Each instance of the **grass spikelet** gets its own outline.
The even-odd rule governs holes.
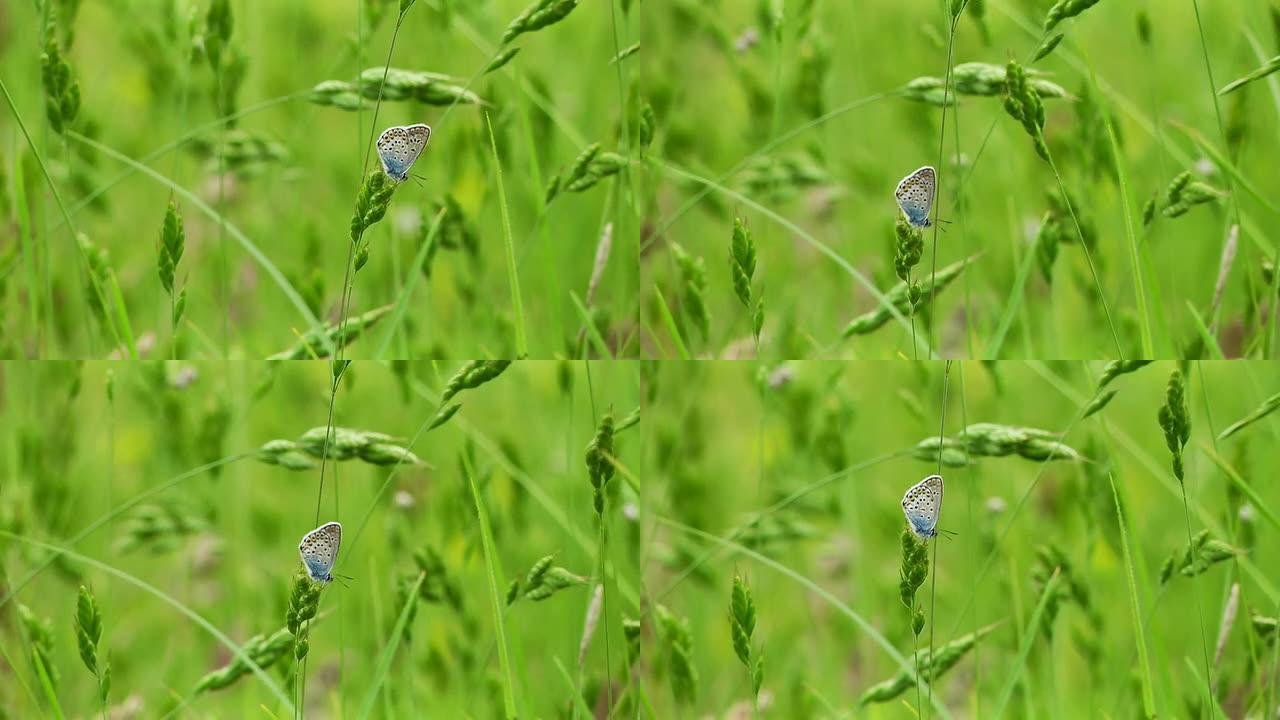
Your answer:
[[[286,615],[286,626],[285,631],[289,633],[291,638],[296,638],[297,642],[293,649],[295,659],[302,660],[309,653],[309,642],[308,638],[311,622],[317,615],[320,594],[323,586],[312,581],[305,570],[301,570],[295,574],[289,598]]]
[[[1209,530],[1203,530],[1195,535],[1189,547],[1175,553],[1166,559],[1161,568],[1159,579],[1162,586],[1172,579],[1175,570],[1184,577],[1193,577],[1202,574],[1215,564],[1234,558],[1243,551],[1223,541],[1212,537]]]
[[[914,79],[898,90],[898,94],[906,99],[938,106],[948,106],[956,103],[956,95],[965,95],[981,97],[991,97],[1005,95],[1008,90],[1008,70],[1007,66],[978,62],[958,64],[953,68],[952,75],[953,84],[951,90],[944,94],[945,79],[925,75]],[[1040,98],[1061,99],[1071,98],[1070,93],[1060,86],[1044,78],[1040,72],[1033,69],[1024,69],[1026,81]]]
[[[830,174],[823,165],[807,152],[794,152],[776,155],[763,155],[747,159],[738,175],[737,183],[747,194],[763,196],[775,201],[790,200],[807,188],[833,185]]]
[[[1056,33],[1045,38],[1033,54],[1031,62],[1037,62],[1052,53],[1053,51],[1064,38],[1066,33]]]
[[[46,115],[52,128],[56,133],[61,134],[68,129],[78,116],[81,101],[79,85],[68,62],[62,57],[57,37],[56,12],[51,11],[45,31],[44,51],[41,56],[41,70],[45,99]]]
[[[1114,398],[1119,391],[1113,389],[1099,392],[1081,413],[1081,420],[1099,412],[1107,406]]]
[[[312,459],[323,459],[327,451],[328,459],[340,461],[358,459],[366,463],[379,466],[400,465],[422,465],[422,461],[408,449],[396,443],[396,438],[386,434],[370,431],[339,427],[328,428],[328,444],[325,440],[327,427],[316,427],[305,432],[295,441],[280,439],[270,441],[261,446],[255,456],[259,461],[284,467],[291,470],[307,470],[316,466]]]
[[[433,106],[472,105],[487,106],[491,103],[466,88],[458,78],[438,73],[394,68],[374,67],[363,70],[355,83],[338,80],[323,81],[315,85],[308,94],[308,99],[312,104],[336,107],[343,110],[356,111],[370,107],[381,98],[381,102],[413,102]],[[515,52],[511,51],[502,64],[514,57]],[[490,68],[496,70],[500,65]]]
[[[116,552],[122,555],[144,548],[157,555],[168,553],[178,548],[183,541],[208,527],[208,520],[195,512],[184,503],[168,501],[161,503],[142,505],[129,516],[120,539],[115,545]]]
[[[1046,640],[1052,640],[1054,622],[1063,604],[1069,602],[1076,604],[1096,627],[1102,623],[1092,605],[1088,588],[1075,570],[1072,562],[1061,549],[1053,545],[1042,545],[1036,547],[1036,562],[1032,570],[1032,580],[1045,598],[1045,607],[1042,617],[1041,630]]]
[[[1033,461],[1059,460],[1078,461],[1083,459],[1082,455],[1072,447],[1062,442],[1058,434],[1037,428],[1011,426],[991,423],[976,423],[968,426],[954,437],[940,438],[935,436],[919,441],[913,451],[913,457],[919,460],[951,467],[963,467],[970,463],[972,457],[1003,457],[1014,455]]]
[[[1218,436],[1219,440],[1226,439],[1280,408],[1280,392],[1269,397],[1257,408],[1244,417],[1225,428]]]
[[[1132,373],[1151,363],[1151,360],[1116,360],[1108,363],[1098,381],[1097,389],[1101,390],[1114,380],[1123,375]]]
[[[751,284],[756,268],[756,252],[749,228],[740,217],[736,216],[730,246],[730,269],[735,294],[744,307],[751,313],[753,335],[758,346],[763,322],[764,312],[763,298],[758,299],[754,309],[752,307],[752,295]]]
[[[568,16],[573,9],[577,7],[579,0],[537,0],[512,21],[505,30],[500,41],[500,45],[506,45],[519,35],[536,31],[556,23]]]
[[[426,576],[419,590],[419,597],[424,602],[432,604],[442,604],[460,612],[463,607],[463,597],[457,580],[448,568],[439,552],[431,546],[424,546],[414,552],[414,561],[420,573]]]
[[[927,545],[914,535],[911,530],[904,528],[901,534],[901,549],[899,599],[908,612],[910,632],[918,639],[924,628],[926,620],[923,609],[917,603],[917,592],[927,579],[929,568]]]
[[[441,404],[446,403],[463,391],[480,387],[501,375],[510,365],[512,361],[504,360],[476,360],[468,363],[458,370],[447,382],[441,394]]]
[[[1190,419],[1185,399],[1185,388],[1181,372],[1175,369],[1170,375],[1166,388],[1166,401],[1158,413],[1158,422],[1164,433],[1167,446],[1171,454],[1171,463],[1174,474],[1180,483],[1184,483],[1183,450],[1189,439],[1190,427]]]
[[[637,42],[619,51],[614,57],[610,59],[609,64],[612,65],[622,61],[631,56],[639,52],[641,45]]]
[[[404,621],[400,635],[401,639],[405,641],[411,641],[413,620],[415,619],[420,599],[420,589],[425,579],[422,573],[407,573],[400,576],[396,585],[396,607],[400,608],[396,615],[397,619],[403,615]]]
[[[1156,206],[1166,218],[1178,217],[1188,212],[1192,207],[1227,197],[1226,193],[1198,179],[1194,179],[1191,171],[1184,171],[1173,178],[1160,202],[1152,207],[1152,217]],[[1148,213],[1144,212],[1144,222],[1149,223]]]
[[[83,233],[78,233],[76,240],[87,265],[88,275],[85,287],[85,294],[88,305],[101,322],[108,328],[113,337],[123,337],[129,356],[136,360],[137,350],[125,304],[116,275],[111,266],[108,252],[94,243]]]
[[[553,564],[553,556],[546,556],[534,564],[527,574],[522,587],[518,581],[513,581],[517,593],[513,598],[509,592],[508,605],[520,597],[535,602],[548,599],[562,590],[577,586],[586,586],[590,582],[588,578],[578,575],[564,568]]]
[[[157,269],[161,284],[170,299],[170,309],[171,331],[175,334],[184,311],[187,298],[185,288],[180,290],[175,294],[175,274],[177,266],[183,255],[185,246],[185,234],[182,217],[178,212],[174,202],[170,200],[162,226],[161,236],[157,246]]]
[[[356,206],[350,225],[350,239],[356,247],[355,271],[359,271],[368,260],[368,243],[361,243],[365,231],[384,217],[397,184],[379,168],[371,171],[358,194]]]
[[[348,345],[356,340],[385,317],[394,311],[395,305],[386,305],[347,319],[343,322],[328,324],[322,329],[308,331],[290,348],[269,356],[267,360],[299,360],[330,357],[335,347]]]
[[[243,648],[244,652],[255,664],[264,669],[274,665],[296,648],[305,657],[306,640],[302,639],[295,644],[295,636],[288,628],[281,628],[269,636],[263,634],[255,635],[244,643]],[[193,693],[198,694],[210,691],[225,689],[252,672],[252,668],[237,655],[228,665],[204,675],[196,684]]]
[[[1081,419],[1086,418],[1100,411],[1108,405],[1118,392],[1114,389],[1110,390],[1105,389],[1113,380],[1122,375],[1132,373],[1151,362],[1151,360],[1119,360],[1108,363],[1098,381],[1095,391],[1095,396],[1082,412]]]
[[[657,129],[657,124],[655,112],[651,104],[646,100],[640,107],[637,136],[638,144],[642,154],[647,150],[652,143]]]
[[[611,410],[601,417],[596,433],[587,446],[585,454],[585,460],[591,485],[593,489],[593,504],[597,517],[603,520],[605,501],[605,490],[615,471],[611,456],[615,455],[614,444],[614,423]]]
[[[894,260],[895,274],[905,284],[908,306],[907,313],[913,317],[923,295],[919,282],[911,282],[911,271],[920,261],[924,250],[923,232],[913,227],[899,216],[895,224],[895,256]]]
[[[921,679],[931,682],[941,677],[953,667],[976,646],[978,642],[995,630],[998,625],[994,624],[962,636],[936,649],[931,657],[925,648],[917,652],[915,658]],[[876,684],[866,690],[859,696],[858,705],[887,702],[896,699],[916,684],[913,674],[904,669],[892,678]]]
[[[795,71],[797,75],[793,92],[795,104],[807,118],[820,118],[826,111],[823,88],[826,84],[831,66],[831,51],[821,32],[813,28],[804,36],[799,49],[798,66]]]
[[[290,157],[289,149],[283,144],[269,136],[240,129],[229,129],[211,138],[197,138],[192,140],[190,146],[193,152],[209,159],[210,172],[217,172],[220,164],[245,176],[258,175],[269,166],[283,165]]]
[[[753,653],[751,643],[756,621],[756,611],[750,588],[740,576],[735,575],[731,594],[730,611],[730,620],[732,641],[735,653],[742,664],[746,667],[751,684],[753,703],[758,703],[763,677],[763,658],[760,652]]]
[[[602,151],[600,143],[593,143],[583,150],[575,159],[567,173],[554,177],[548,186],[544,202],[549,203],[561,192],[582,192],[593,187],[605,178],[614,175],[627,166],[627,159],[616,153]]]
[[[705,298],[707,286],[706,267],[704,258],[690,255],[679,243],[673,242],[669,245],[680,272],[682,285],[682,299],[681,308],[683,312],[700,332],[704,340],[708,338],[710,331],[710,317]]]
[[[672,690],[676,701],[684,705],[690,705],[696,701],[699,683],[696,669],[693,662],[693,649],[690,619],[677,617],[665,605],[658,604],[655,609],[656,618],[661,631],[662,638],[668,652],[669,665],[668,669]]]
[[[58,685],[59,675],[53,661],[53,627],[51,619],[38,617],[26,605],[19,603],[17,607],[20,620],[30,645],[31,661],[35,674],[43,681],[46,677],[52,690],[56,691]]]
[[[105,708],[111,684],[111,670],[109,661],[99,655],[99,648],[103,628],[101,614],[94,596],[88,588],[82,585],[79,590],[75,620],[75,626],[79,655],[86,668],[94,675],[98,685],[100,703]]]
[[[1068,236],[1067,231],[1054,211],[1046,211],[1040,223],[1034,243],[1034,249],[1042,276],[1046,283],[1052,283],[1052,269],[1058,255],[1060,245]]]
[[[1044,107],[1039,94],[1027,81],[1027,74],[1021,65],[1010,59],[1006,69],[1006,86],[1003,104],[1006,111],[1009,115],[1020,122],[1032,140],[1038,156],[1050,163],[1049,152],[1044,139],[1042,130],[1045,118]]]
[[[499,69],[504,66],[512,60],[521,49],[513,46],[505,49],[496,56],[484,70],[484,74],[489,74]]]
[[[1048,33],[1064,20],[1077,16],[1096,4],[1100,0],[1059,0],[1056,4],[1049,9],[1044,22],[1044,32]]]
[[[931,302],[962,273],[965,268],[979,256],[975,255],[939,269],[930,280],[918,284],[919,299],[914,310],[919,311],[928,308]],[[888,323],[894,317],[889,309],[881,303],[876,309],[855,318],[848,323],[842,333],[843,338],[871,333]],[[899,282],[884,294],[886,298],[900,314],[906,315],[913,311],[911,288],[904,282]]]
[[[462,408],[461,403],[449,403],[453,398],[464,390],[477,388],[502,374],[512,362],[508,360],[474,360],[463,366],[448,380],[441,394],[440,406],[427,429],[432,430],[445,424]]]

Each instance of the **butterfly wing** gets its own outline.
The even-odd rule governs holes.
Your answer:
[[[407,179],[409,170],[420,155],[430,137],[431,127],[422,123],[409,126],[395,126],[387,129],[379,137],[376,146],[384,172],[395,181],[401,182]]]
[[[407,166],[412,166],[421,154],[430,138],[431,132],[430,126],[422,123],[406,127],[407,143],[407,151],[406,160]]]
[[[931,475],[908,489],[902,500],[903,511],[914,532],[921,537],[931,537],[937,534],[936,527],[939,518],[943,492],[943,478],[939,475]]]
[[[316,581],[327,582],[331,580],[330,572],[336,559],[341,540],[341,524],[336,522],[330,522],[308,533],[301,541],[299,547],[300,556],[310,575]]]
[[[917,227],[927,227],[931,224],[929,218],[933,203],[936,185],[936,172],[932,166],[923,166],[902,179],[895,190],[895,198],[910,224]]]

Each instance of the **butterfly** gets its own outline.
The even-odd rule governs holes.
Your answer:
[[[920,538],[929,538],[938,535],[937,527],[943,495],[943,478],[939,475],[931,475],[909,488],[904,495],[902,505],[905,516],[913,532]]]
[[[895,190],[895,199],[911,226],[925,228],[932,226],[929,216],[933,206],[936,183],[936,170],[931,166],[923,166],[902,179]]]
[[[425,124],[416,124],[407,126],[394,126],[387,129],[380,135],[376,143],[378,153],[383,169],[387,176],[398,183],[407,179],[409,171],[422,152],[431,135],[431,127]]]
[[[333,580],[331,572],[341,543],[342,527],[339,522],[329,522],[306,534],[299,543],[299,551],[303,562],[312,580],[328,584]]]

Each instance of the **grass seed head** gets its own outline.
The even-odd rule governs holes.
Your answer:
[[[567,17],[578,4],[580,0],[537,0],[512,21],[505,30],[500,41],[500,45],[506,45],[519,35],[536,31],[556,23]]]
[[[24,604],[19,603],[17,607],[20,621],[26,632],[31,648],[31,662],[38,678],[42,673],[49,678],[50,686],[57,690],[59,675],[53,661],[53,626],[51,620],[39,617]]]
[[[1173,471],[1180,482],[1184,481],[1184,474],[1182,452],[1189,439],[1190,427],[1190,418],[1185,399],[1185,388],[1182,373],[1176,369],[1170,375],[1166,388],[1166,401],[1158,413],[1158,422],[1164,433],[1167,446],[1170,451]]]
[[[1060,0],[1049,9],[1044,22],[1044,33],[1052,30],[1062,21],[1079,15],[1100,1],[1098,0]]]
[[[602,416],[596,433],[586,448],[585,460],[593,490],[593,505],[597,516],[602,517],[604,512],[605,488],[614,474],[615,470],[611,457],[614,453],[614,423],[611,410]]]
[[[1028,81],[1028,75],[1021,65],[1011,59],[1006,66],[1006,86],[1003,104],[1007,113],[1020,122],[1033,142],[1038,156],[1049,163],[1049,153],[1042,131],[1045,119],[1044,107],[1038,92]]]
[[[49,22],[45,32],[45,46],[41,58],[42,79],[45,95],[46,115],[50,123],[50,127],[57,133],[62,134],[76,119],[80,106],[80,88],[68,62],[62,56],[57,37],[57,12],[50,12]]]

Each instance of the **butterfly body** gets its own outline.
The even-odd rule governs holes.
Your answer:
[[[902,502],[904,514],[913,532],[921,539],[935,537],[938,533],[937,527],[943,495],[943,478],[939,475],[931,475],[908,489],[904,495]]]
[[[895,199],[910,225],[919,228],[926,228],[933,225],[929,218],[934,200],[936,184],[936,170],[931,166],[923,166],[902,179],[895,190]]]
[[[306,534],[302,539],[299,545],[300,556],[312,580],[326,584],[334,580],[331,573],[340,545],[343,526],[337,522],[329,522]]]
[[[397,183],[407,179],[409,171],[426,146],[431,134],[431,128],[425,123],[405,126],[393,126],[384,131],[376,142],[377,152],[385,174]]]

